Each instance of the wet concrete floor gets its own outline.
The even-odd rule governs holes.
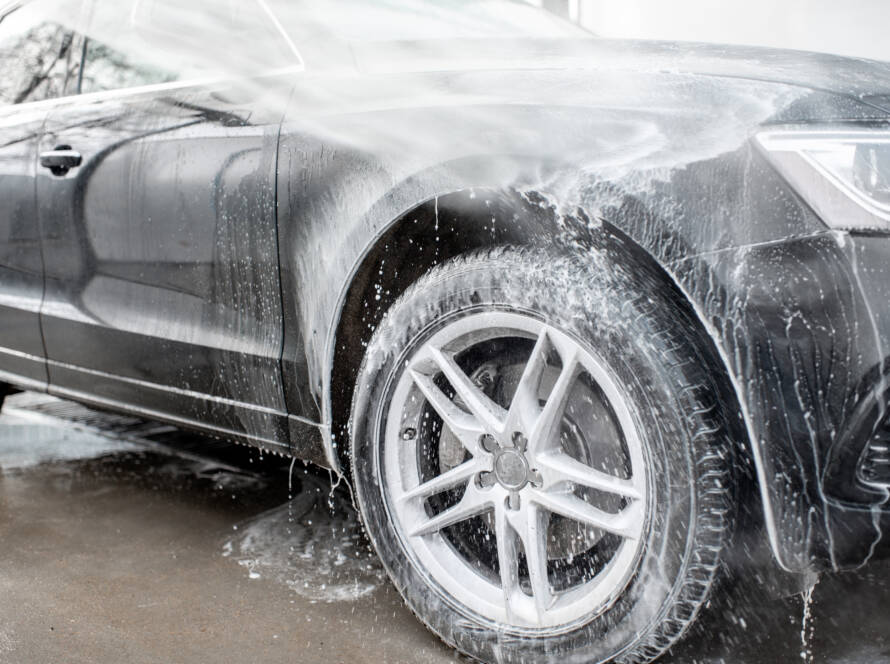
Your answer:
[[[331,491],[327,473],[288,461],[135,420],[98,415],[66,403],[25,394],[11,397],[0,416],[0,664],[38,663],[281,662],[308,664],[466,662],[424,629],[387,583],[360,530],[346,490]],[[673,664],[823,662],[837,664],[890,664],[890,561],[874,561],[858,572],[823,576],[814,589],[807,624],[803,627],[804,601],[800,596],[777,600],[745,581],[725,585],[688,637],[661,661]]]

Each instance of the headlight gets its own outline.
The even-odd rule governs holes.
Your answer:
[[[802,129],[767,131],[757,135],[756,142],[779,171],[831,229],[843,230],[867,230],[890,231],[890,130],[851,130],[847,131]]]

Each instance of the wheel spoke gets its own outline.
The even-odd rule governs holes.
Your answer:
[[[534,454],[556,447],[559,443],[556,434],[573,384],[577,375],[577,360],[576,349],[570,348],[566,354],[562,356],[563,366],[542,410],[536,421],[529,437],[529,451]]]
[[[457,504],[430,518],[417,526],[410,532],[410,536],[420,536],[436,533],[442,529],[473,517],[491,508],[491,502],[485,497],[480,495],[471,481],[467,486],[463,497]]]
[[[607,493],[614,494],[633,499],[641,499],[641,494],[635,485],[634,481],[616,477],[595,469],[588,465],[580,462],[560,450],[538,454],[536,458],[537,468],[542,475],[544,486],[548,488],[554,484],[564,481],[570,482],[576,485],[590,488]]]
[[[455,487],[467,481],[480,471],[486,469],[475,459],[470,459],[446,472],[439,475],[421,484],[402,495],[401,500],[406,501],[421,497],[425,498]]]
[[[506,515],[506,508],[502,505],[495,508],[495,520],[496,540],[501,582],[508,619],[514,622],[517,612],[522,613],[520,608],[521,604],[522,593],[519,583],[518,569],[519,555],[517,541]]]
[[[478,451],[478,440],[480,435],[486,431],[483,425],[471,414],[466,412],[457,406],[434,382],[431,377],[412,370],[411,375],[414,381],[427,401],[442,419],[445,424],[471,454],[476,455]]]
[[[528,529],[516,521],[517,516],[524,517],[524,513],[510,511],[503,505],[497,505],[495,509],[495,525],[501,583],[508,620],[514,623],[523,623],[534,626],[543,624],[542,613],[544,607],[538,605],[538,597],[528,597],[521,588],[519,576],[519,558],[520,554],[519,543],[521,539],[516,530],[515,524],[524,531]]]
[[[526,558],[529,578],[537,616],[540,622],[545,612],[552,606],[554,599],[547,572],[547,514],[535,505],[525,501],[521,509],[515,512],[506,511],[508,520],[522,543]]]
[[[608,513],[569,493],[559,493],[535,490],[531,495],[532,499],[544,508],[569,519],[615,534],[628,539],[638,539],[642,515],[642,501],[635,501],[616,514]]]
[[[541,380],[546,363],[546,353],[550,345],[546,330],[543,330],[539,336],[525,366],[511,402],[508,417],[510,428],[520,428],[526,432],[532,431],[541,413],[538,395]]]
[[[456,394],[487,431],[492,435],[496,435],[502,432],[505,425],[507,413],[503,408],[488,397],[469,377],[459,366],[455,361],[452,355],[431,346],[427,349],[429,354],[455,390]]]

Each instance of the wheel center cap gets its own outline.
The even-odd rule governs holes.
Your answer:
[[[528,481],[529,475],[529,466],[524,454],[516,449],[511,448],[507,448],[499,451],[494,460],[494,469],[495,475],[499,483],[504,487],[510,490],[517,490],[523,488]]]

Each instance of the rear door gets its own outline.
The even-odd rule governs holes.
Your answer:
[[[76,86],[80,56],[80,44],[71,25],[79,18],[81,2],[35,1],[0,15],[0,379],[39,389],[45,387],[47,378],[43,344],[39,321],[39,310],[43,294],[43,272],[35,193],[35,183],[38,142],[48,107],[44,100],[65,96]]]
[[[282,323],[275,214],[275,177],[279,126],[293,81],[293,71],[261,76],[262,56],[242,57],[234,66],[250,65],[246,70],[224,71],[250,31],[264,18],[257,2],[196,2],[185,5],[164,0],[95,1],[86,27],[81,96],[57,105],[49,114],[39,152],[77,155],[78,166],[41,171],[37,186],[46,268],[46,292],[41,314],[52,392],[124,407],[187,424],[207,425],[227,435],[244,435],[274,443],[288,440],[280,367]],[[293,56],[282,64],[295,69]]]

